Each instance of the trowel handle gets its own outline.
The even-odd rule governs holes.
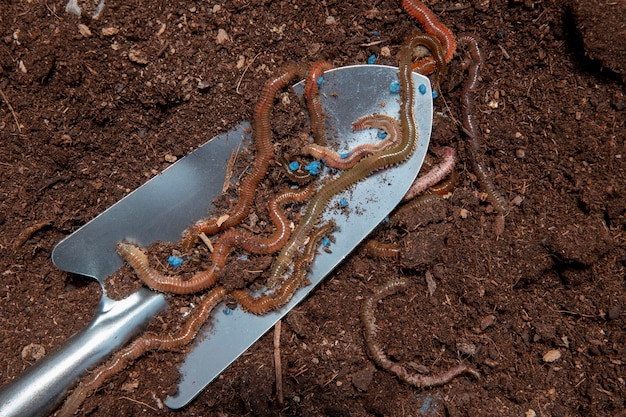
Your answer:
[[[0,417],[46,416],[58,406],[77,379],[81,375],[88,369],[99,363],[124,345],[146,325],[152,317],[167,306],[164,296],[146,289],[142,289],[123,300],[115,302],[105,297],[101,301],[94,319],[85,329],[71,337],[63,346],[47,355],[9,383],[0,388]]]

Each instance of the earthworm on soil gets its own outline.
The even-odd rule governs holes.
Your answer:
[[[52,224],[52,222],[48,221],[38,223],[34,224],[24,229],[17,237],[13,244],[13,249],[16,250],[20,247],[29,239],[36,233],[40,230]]]
[[[405,367],[392,361],[385,353],[378,343],[376,339],[377,328],[375,322],[375,308],[377,303],[381,300],[409,286],[409,280],[398,278],[390,281],[375,291],[373,295],[367,298],[363,304],[360,313],[362,323],[364,331],[364,337],[368,353],[374,362],[382,368],[395,375],[403,381],[411,385],[422,388],[442,385],[450,381],[461,374],[466,373],[478,378],[481,376],[477,371],[467,365],[457,365],[444,372],[432,375],[426,375],[410,373]]]
[[[430,191],[437,194],[441,195],[445,195],[451,192],[457,184],[459,176],[457,171],[453,170],[448,177],[448,178],[430,187]]]
[[[299,190],[293,190],[289,189],[272,198],[269,204],[269,214],[276,230],[267,238],[261,238],[243,230],[230,229],[218,238],[211,256],[211,266],[207,269],[197,273],[191,278],[186,280],[179,276],[165,275],[150,267],[146,254],[139,248],[131,244],[123,242],[118,244],[117,250],[120,255],[135,271],[139,279],[152,289],[163,292],[178,294],[190,294],[210,287],[215,284],[217,277],[217,272],[225,266],[227,256],[234,247],[240,246],[249,252],[261,254],[270,254],[280,249],[288,239],[290,234],[289,222],[279,205],[289,202],[302,202],[311,196],[315,189],[313,185]]]
[[[373,239],[369,239],[363,244],[363,248],[367,254],[377,258],[388,259],[396,260],[400,258],[401,247],[399,245],[392,243],[384,243]]]
[[[215,288],[205,297],[181,330],[176,336],[157,336],[150,334],[144,334],[122,350],[116,353],[109,361],[97,368],[81,381],[79,385],[66,400],[56,417],[67,417],[72,416],[88,396],[97,390],[108,379],[124,369],[130,364],[145,353],[154,350],[172,350],[185,345],[192,341],[214,307],[220,302],[227,292],[225,288],[220,286]]]
[[[268,286],[275,287],[283,278],[289,267],[293,262],[294,257],[303,245],[331,198],[351,185],[363,179],[375,171],[382,168],[400,163],[408,158],[415,150],[417,143],[417,129],[413,114],[414,91],[412,75],[410,64],[412,49],[415,43],[413,38],[409,38],[403,45],[400,52],[399,67],[400,95],[401,101],[400,113],[402,141],[396,146],[376,153],[360,161],[352,168],[323,186],[315,195],[306,207],[306,211],[297,227],[273,264],[268,281]]]
[[[322,146],[326,146],[327,142],[325,124],[325,120],[319,95],[319,80],[325,71],[334,68],[331,63],[324,61],[317,61],[311,65],[305,82],[304,97],[307,104],[312,132],[315,144]]]
[[[428,34],[420,34],[422,33],[416,35],[416,45],[413,47],[420,45],[425,47],[430,51],[431,55],[418,60],[412,64],[412,71],[422,74],[435,74],[432,76],[431,83],[435,91],[440,91],[440,85],[447,73],[447,65],[441,45],[440,41],[435,37]]]
[[[288,66],[277,75],[266,83],[255,108],[254,117],[254,136],[257,149],[251,173],[245,177],[241,186],[240,197],[235,208],[228,218],[220,224],[214,219],[202,220],[191,227],[184,233],[182,246],[186,250],[190,250],[200,232],[211,235],[239,224],[249,214],[257,186],[267,173],[270,161],[275,157],[271,137],[270,118],[274,99],[277,93],[297,76],[304,76],[304,71],[302,67],[294,64]]]
[[[294,270],[290,277],[272,294],[265,294],[255,299],[247,290],[234,290],[231,294],[243,307],[247,311],[257,315],[261,315],[273,310],[277,309],[288,302],[296,291],[304,281],[310,264],[315,255],[318,242],[334,228],[335,224],[331,221],[316,229],[315,229],[305,247],[304,252],[294,263]]]
[[[388,148],[388,147],[396,145],[400,137],[400,127],[396,119],[390,116],[382,114],[369,114],[358,119],[353,124],[353,130],[363,130],[367,128],[375,128],[383,130],[387,135],[383,140],[376,143],[370,143],[359,145],[355,147],[345,154],[340,154],[325,146],[321,146],[316,144],[309,144],[304,147],[302,152],[311,156],[316,159],[325,161],[325,165],[335,169],[346,170],[350,169],[358,162],[365,157],[374,153]]]
[[[432,151],[442,157],[442,161],[435,165],[423,175],[418,177],[404,196],[402,201],[408,201],[440,182],[452,172],[456,161],[456,153],[454,148],[448,147],[438,148]]]
[[[483,63],[483,58],[478,41],[473,35],[465,34],[459,38],[459,42],[468,45],[471,58],[471,65],[469,69],[469,77],[463,88],[461,99],[463,110],[463,128],[469,140],[469,155],[471,165],[481,187],[487,194],[489,201],[500,215],[505,216],[508,212],[508,204],[506,200],[496,189],[490,177],[488,170],[480,161],[480,145],[478,137],[478,129],[474,121],[473,110],[473,93],[479,81],[479,70]]]
[[[454,36],[450,29],[445,26],[420,0],[402,0],[401,4],[405,11],[419,23],[427,34],[431,35],[438,39],[441,44],[444,51],[444,58],[446,63],[449,63],[454,55],[456,48],[456,41]]]

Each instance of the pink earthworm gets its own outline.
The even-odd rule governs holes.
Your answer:
[[[432,151],[442,157],[442,161],[435,165],[423,175],[419,176],[414,182],[401,201],[408,201],[440,182],[452,172],[456,161],[456,151],[450,147],[438,148]]]
[[[375,322],[375,309],[378,302],[387,297],[409,286],[410,282],[406,279],[397,278],[390,281],[375,291],[373,295],[365,299],[360,312],[360,315],[363,327],[365,342],[369,355],[378,366],[395,375],[401,380],[409,384],[420,388],[436,386],[445,384],[461,374],[469,374],[477,378],[481,375],[473,368],[464,364],[455,366],[444,372],[431,375],[427,375],[411,373],[403,366],[391,360],[385,353],[376,339],[377,329]]]

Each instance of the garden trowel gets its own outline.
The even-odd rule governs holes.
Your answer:
[[[211,213],[212,201],[221,194],[229,159],[239,146],[253,146],[250,124],[244,122],[233,130],[212,139],[128,195],[59,243],[52,252],[52,261],[62,270],[96,279],[102,286],[103,295],[93,320],[85,329],[71,337],[65,344],[37,362],[12,381],[0,388],[0,417],[44,416],[56,408],[81,375],[103,361],[144,329],[150,320],[167,307],[166,295],[143,288],[123,300],[113,301],[106,294],[103,282],[123,264],[114,247],[119,241],[126,240],[145,247],[156,241],[177,242],[187,227]],[[181,377],[177,393],[164,401],[173,410],[183,407],[300,301],[354,249],[398,204],[418,174],[427,151],[432,125],[432,92],[427,78],[414,73],[414,112],[420,143],[408,161],[378,172],[335,197],[349,205],[349,210],[327,209],[323,216],[325,221],[332,219],[336,224],[331,253],[322,252],[316,256],[308,276],[311,284],[298,290],[289,303],[278,311],[258,317],[236,308],[225,315],[224,308],[217,307],[180,368]],[[331,139],[339,149],[347,151],[360,143],[370,143],[379,140],[375,131],[352,132],[352,122],[366,114],[381,113],[398,117],[400,96],[397,91],[398,68],[378,65],[357,65],[339,68],[325,72],[319,89]],[[293,87],[299,95],[303,93],[303,81]]]

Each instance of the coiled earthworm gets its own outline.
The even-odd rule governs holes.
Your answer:
[[[240,304],[247,311],[257,315],[261,315],[279,308],[290,300],[295,292],[304,281],[310,265],[315,255],[317,246],[320,240],[329,233],[336,225],[331,221],[315,229],[305,247],[304,252],[301,257],[294,262],[294,270],[290,277],[277,289],[273,293],[254,298],[247,290],[234,290],[231,294]]]
[[[240,246],[249,252],[261,254],[270,254],[281,248],[288,239],[290,234],[289,221],[281,210],[280,205],[289,202],[300,202],[305,200],[313,194],[315,189],[312,185],[300,190],[286,190],[272,199],[269,204],[269,214],[276,230],[268,238],[261,238],[243,230],[230,229],[218,238],[211,256],[211,266],[205,270],[197,273],[187,280],[179,276],[165,275],[150,267],[148,257],[141,249],[129,243],[121,242],[117,245],[117,250],[120,255],[134,270],[140,280],[150,288],[162,292],[178,294],[188,294],[200,291],[214,285],[217,279],[217,272],[225,266],[227,256],[235,246]]]
[[[314,143],[322,146],[326,146],[327,142],[325,124],[325,120],[319,95],[319,80],[325,71],[334,68],[331,63],[324,61],[317,61],[312,64],[308,72],[305,83],[305,87],[303,95],[307,104]]]
[[[85,377],[66,400],[56,417],[68,417],[73,415],[78,409],[87,397],[97,390],[107,380],[124,369],[130,364],[145,353],[154,350],[172,350],[185,345],[192,341],[212,310],[222,299],[227,294],[225,288],[220,286],[215,288],[205,297],[181,330],[176,336],[157,336],[150,334],[145,334],[135,340],[129,345],[115,354],[112,358]]]
[[[440,91],[440,85],[447,73],[447,65],[440,41],[435,37],[428,34],[418,34],[416,37],[416,46],[419,45],[426,47],[430,51],[431,55],[418,60],[412,64],[412,71],[427,75],[430,74],[435,74],[432,76],[431,83],[435,91]]]
[[[307,183],[316,177],[310,173],[306,171],[302,172],[297,172],[291,169],[289,161],[288,162],[284,155],[280,155],[277,159],[280,165],[282,165],[286,176],[293,182],[299,184],[303,184]]]
[[[488,200],[500,215],[505,216],[508,212],[508,203],[504,197],[497,191],[490,177],[488,170],[480,161],[480,145],[478,137],[478,129],[475,123],[473,113],[473,92],[478,84],[479,76],[479,70],[484,62],[478,41],[473,35],[465,34],[459,38],[459,42],[468,46],[471,59],[471,64],[469,70],[468,79],[463,88],[461,96],[461,100],[463,111],[463,129],[469,140],[469,155],[471,165],[481,187],[487,194]]]
[[[268,287],[275,287],[283,278],[289,267],[293,262],[294,257],[303,245],[331,198],[351,185],[365,178],[376,170],[403,162],[414,152],[417,144],[417,126],[413,115],[414,91],[412,75],[410,67],[411,52],[414,45],[414,38],[409,38],[402,46],[400,51],[399,68],[400,95],[401,101],[400,109],[401,131],[401,141],[395,146],[376,153],[361,160],[352,168],[326,184],[316,193],[306,207],[306,211],[291,237],[282,249],[278,257],[273,263],[268,281]]]
[[[254,111],[254,126],[253,131],[257,150],[251,173],[245,177],[241,186],[240,197],[235,208],[226,220],[219,224],[216,218],[200,221],[191,227],[184,233],[182,245],[184,250],[189,250],[195,242],[198,234],[202,232],[211,235],[239,224],[249,213],[255,194],[257,186],[267,173],[270,161],[274,158],[274,153],[271,135],[270,120],[273,103],[276,94],[297,76],[304,76],[304,71],[300,65],[289,65],[279,73],[279,75],[269,80],[265,85]]]
[[[418,22],[425,32],[437,38],[441,44],[445,52],[444,57],[446,63],[450,62],[456,50],[456,40],[451,30],[444,25],[420,0],[402,0],[401,4],[405,11]]]
[[[432,150],[442,158],[441,162],[435,165],[428,171],[424,175],[418,176],[405,195],[402,201],[408,201],[420,194],[441,181],[452,172],[456,161],[456,151],[450,147],[445,147]]]
[[[378,343],[376,339],[377,328],[375,322],[375,312],[376,304],[381,300],[409,286],[409,281],[405,279],[393,279],[375,291],[373,295],[365,300],[362,306],[360,313],[364,334],[365,343],[369,355],[376,364],[385,370],[395,375],[404,382],[417,387],[430,387],[445,384],[461,374],[466,373],[478,378],[480,377],[478,371],[467,365],[457,365],[442,373],[431,375],[416,374],[408,372],[405,367],[392,361],[385,353]]]
[[[376,143],[370,143],[359,145],[353,148],[348,152],[344,154],[338,153],[327,147],[315,144],[309,144],[304,147],[302,152],[311,156],[316,159],[325,161],[325,165],[335,169],[346,170],[350,169],[358,162],[365,157],[374,153],[388,148],[397,144],[401,136],[400,129],[397,119],[387,115],[381,114],[370,114],[357,119],[353,124],[353,130],[363,130],[367,128],[376,128],[384,131],[387,135],[383,140]]]

